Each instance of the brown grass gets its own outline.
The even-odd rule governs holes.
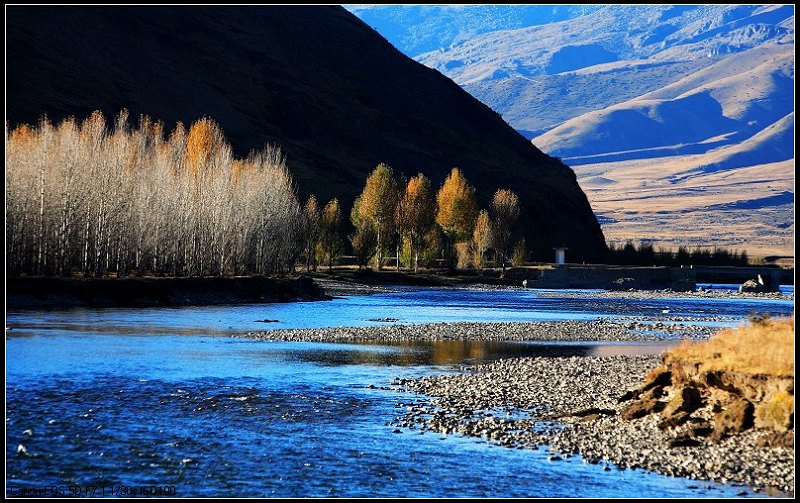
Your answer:
[[[793,395],[781,390],[777,392],[766,404],[766,406],[760,408],[761,416],[762,421],[768,422],[769,424],[787,427],[791,421],[790,417],[794,409],[794,404]]]
[[[731,329],[723,330],[707,341],[692,343],[687,341],[669,352],[668,355],[671,359],[701,364],[701,370],[732,370],[746,373],[779,376],[794,376],[794,323],[793,318],[784,319],[766,320]]]

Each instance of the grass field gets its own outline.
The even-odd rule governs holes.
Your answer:
[[[774,376],[794,376],[794,318],[783,319],[767,319],[736,328],[723,330],[707,341],[691,343],[687,341],[669,352],[669,356],[684,361],[701,364],[701,370],[729,370],[752,374],[760,374]]]

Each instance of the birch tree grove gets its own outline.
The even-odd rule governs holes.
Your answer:
[[[304,218],[292,179],[280,150],[271,146],[240,160],[235,159],[220,127],[208,117],[195,122],[188,131],[179,123],[166,140],[163,124],[142,116],[137,127],[129,127],[127,112],[123,110],[110,128],[99,111],[80,123],[70,117],[56,126],[44,118],[35,128],[23,125],[11,131],[6,124],[6,266],[8,275],[52,275],[119,276],[149,274],[179,276],[262,274],[292,270],[303,248]]]

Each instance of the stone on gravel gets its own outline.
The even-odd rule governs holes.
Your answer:
[[[688,437],[677,437],[669,442],[669,448],[684,447],[696,447],[702,444],[696,439]]]

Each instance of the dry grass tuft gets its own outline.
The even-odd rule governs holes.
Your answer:
[[[786,428],[790,428],[793,421],[792,416],[794,409],[794,403],[793,396],[785,391],[778,391],[766,404],[761,410],[762,419],[770,424],[777,425]]]
[[[723,330],[707,341],[693,343],[685,342],[668,353],[670,359],[701,364],[701,370],[730,370],[752,374],[761,374],[775,376],[794,376],[794,322],[792,317],[787,319],[768,319],[732,329]]]

